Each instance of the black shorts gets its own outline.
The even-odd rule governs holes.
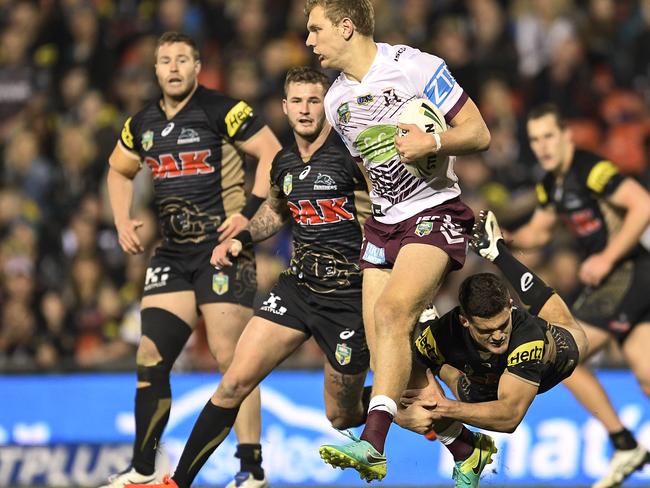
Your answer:
[[[233,265],[217,271],[209,262],[215,242],[178,248],[162,245],[156,249],[147,269],[144,290],[144,296],[156,294],[190,290],[194,291],[197,305],[209,303],[235,303],[252,308],[257,286],[255,263],[252,246],[245,248],[239,256],[233,259]]]
[[[300,284],[294,276],[283,273],[274,287],[256,312],[255,315],[275,323],[301,331],[309,336],[313,335],[316,341],[334,369],[343,374],[356,374],[366,371],[369,366],[369,351],[366,342],[362,316],[361,294],[357,297],[333,297],[313,292]]]
[[[650,290],[650,255],[645,254],[640,257],[622,262],[608,275],[601,285],[596,288],[585,288],[574,303],[572,310],[575,317],[584,322],[609,332],[621,343],[625,341],[630,332],[637,324],[650,321],[650,300],[648,300],[648,290]]]

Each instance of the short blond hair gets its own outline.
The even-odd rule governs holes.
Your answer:
[[[319,6],[323,8],[326,16],[334,25],[338,25],[344,18],[348,18],[352,20],[357,30],[360,34],[368,37],[373,37],[375,25],[374,18],[374,10],[370,0],[307,0],[305,6],[305,15],[308,16],[315,7]]]

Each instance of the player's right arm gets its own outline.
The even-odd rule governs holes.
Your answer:
[[[130,254],[137,254],[145,251],[135,230],[143,225],[141,221],[131,219],[130,214],[134,191],[133,186],[133,179],[141,167],[141,161],[139,156],[127,147],[129,143],[133,148],[133,136],[130,129],[130,118],[125,123],[120,139],[116,144],[112,153],[109,158],[109,168],[107,178],[107,185],[110,204],[112,209],[116,228],[120,245],[124,251]]]
[[[281,189],[275,185],[271,185],[267,198],[257,211],[253,218],[249,221],[248,229],[241,232],[236,236],[221,243],[214,248],[210,261],[212,265],[218,267],[231,266],[233,262],[229,259],[229,255],[237,257],[247,242],[257,242],[265,240],[278,232],[287,220],[288,214],[286,198],[283,197]]]

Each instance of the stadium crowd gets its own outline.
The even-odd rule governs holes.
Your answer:
[[[199,82],[250,102],[285,144],[292,138],[280,103],[286,69],[298,65],[316,65],[316,60],[305,44],[304,0],[129,0],[0,0],[0,371],[46,371],[133,368],[140,327],[138,306],[148,258],[158,239],[157,223],[151,208],[151,181],[145,173],[136,177],[136,215],[145,222],[141,236],[146,253],[129,257],[120,250],[106,194],[107,160],[126,116],[137,112],[158,88],[151,68],[157,36],[170,29],[185,32],[200,41],[202,66]],[[459,158],[456,165],[465,201],[476,211],[489,206],[506,228],[515,228],[529,217],[535,205],[534,183],[539,173],[526,139],[525,116],[529,108],[546,100],[557,103],[569,119],[576,145],[607,155],[624,172],[649,186],[650,130],[650,0],[375,0],[377,39],[394,44],[408,44],[443,57],[458,81],[478,105],[493,137],[488,152]],[[549,247],[520,256],[569,302],[576,293],[579,259],[568,236],[560,232]],[[290,255],[288,232],[257,246],[259,290],[268,290]],[[436,300],[441,313],[455,305],[459,281],[486,265],[473,255],[462,270],[451,275]],[[214,369],[213,361],[200,330],[176,366],[185,369]],[[297,367],[320,367],[323,357],[311,342],[286,363]],[[599,361],[617,362],[615,349]]]

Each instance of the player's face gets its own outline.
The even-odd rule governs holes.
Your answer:
[[[543,116],[529,121],[527,125],[528,135],[531,148],[539,163],[545,171],[557,171],[564,163],[567,147],[570,143],[570,138],[568,130],[559,128],[555,115],[548,114]]]
[[[155,68],[157,79],[162,91],[167,96],[179,100],[183,99],[195,88],[197,81],[197,76],[200,71],[200,61],[196,60],[193,54],[192,48],[187,44],[179,42],[162,44],[158,49]]]
[[[512,304],[510,304],[495,316],[488,318],[475,317],[467,318],[461,315],[461,323],[468,328],[471,336],[480,348],[493,354],[504,354],[507,350],[512,330],[512,320],[511,316]]]
[[[321,132],[325,121],[324,100],[325,91],[323,86],[319,83],[305,83],[291,82],[287,88],[287,97],[283,101],[283,108],[284,112],[287,116],[289,124],[294,132],[298,135],[309,140],[314,140]]]
[[[321,6],[316,6],[311,11],[309,15],[307,26],[309,33],[306,41],[306,45],[312,48],[313,52],[317,55],[322,68],[341,69],[339,62],[340,55],[345,48],[345,41],[338,27],[333,24],[325,15],[325,11]]]

